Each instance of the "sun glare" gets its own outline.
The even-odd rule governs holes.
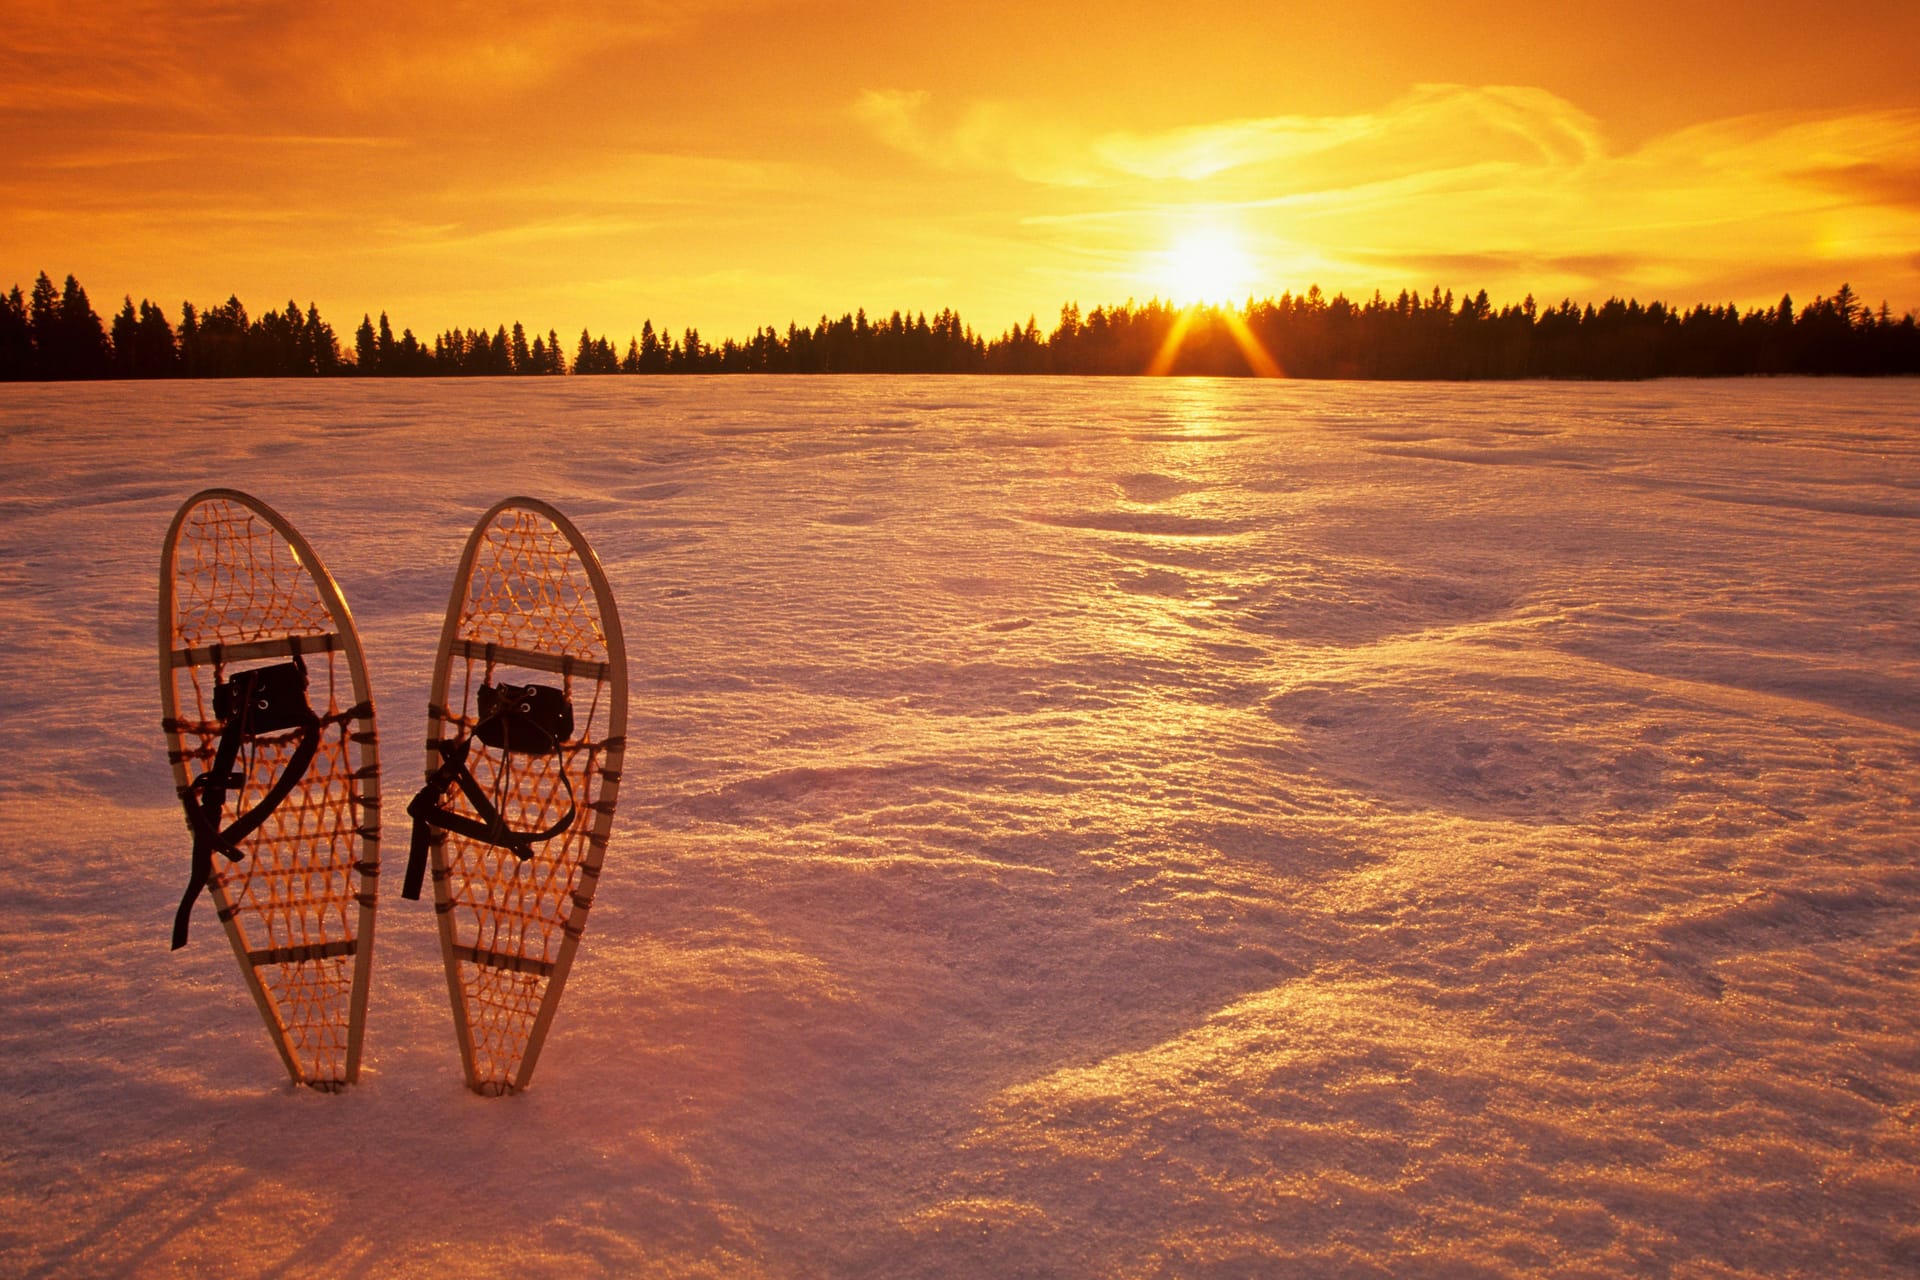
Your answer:
[[[1199,325],[1202,332],[1214,327],[1225,332],[1244,358],[1247,371],[1258,377],[1285,377],[1284,369],[1247,323],[1238,306],[1252,297],[1257,287],[1253,263],[1234,230],[1214,223],[1189,226],[1160,257],[1161,278],[1156,287],[1180,310],[1146,371],[1153,375],[1171,374],[1180,368],[1190,333]]]
[[[1162,283],[1172,301],[1184,305],[1233,302],[1244,299],[1252,291],[1253,273],[1251,262],[1236,236],[1230,231],[1215,227],[1191,229],[1176,240],[1164,255]]]

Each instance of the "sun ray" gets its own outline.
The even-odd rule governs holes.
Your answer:
[[[1149,376],[1165,376],[1171,373],[1197,319],[1204,316],[1224,327],[1254,376],[1264,378],[1285,378],[1287,374],[1279,362],[1255,334],[1242,315],[1231,307],[1194,304],[1179,311],[1145,372]]]
[[[1284,370],[1251,329],[1241,315],[1230,308],[1221,308],[1218,313],[1254,375],[1263,378],[1286,378]]]
[[[1169,373],[1182,346],[1186,335],[1191,326],[1197,307],[1189,307],[1180,311],[1146,371],[1149,376],[1163,376]]]

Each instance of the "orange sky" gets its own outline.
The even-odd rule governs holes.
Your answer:
[[[1074,299],[1088,305],[1172,292],[1169,249],[1197,225],[1238,239],[1251,291],[1486,288],[1497,301],[1632,294],[1676,302],[1805,300],[1848,280],[1868,300],[1920,311],[1920,5],[1642,2],[1592,6],[1386,0],[1244,4],[786,4],[699,0],[588,13],[554,5],[0,2],[0,287],[76,272],[104,316],[126,292],[177,307],[238,295],[253,309],[314,301],[344,335],[371,309],[421,332],[522,321],[572,338],[586,325],[622,344],[645,318],[717,338],[841,311],[954,308],[990,333]]]

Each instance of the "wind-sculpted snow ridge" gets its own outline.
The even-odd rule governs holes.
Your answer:
[[[0,386],[0,660],[4,921],[1,925],[0,1273],[54,1276],[228,1274],[1091,1276],[1910,1276],[1920,1269],[1920,537],[1920,389],[1895,381],[1459,387],[1183,381],[744,379],[708,384],[578,379],[556,384]],[[156,550],[179,498],[212,483],[259,493],[302,527],[354,601],[384,720],[419,715],[452,566],[474,516],[510,491],[549,498],[591,537],[617,590],[633,661],[629,759],[604,882],[536,1088],[509,1101],[468,1096],[453,1052],[430,912],[390,911],[379,937],[363,1083],[339,1097],[287,1092],[219,949],[165,950],[189,843],[166,777],[151,657]]]

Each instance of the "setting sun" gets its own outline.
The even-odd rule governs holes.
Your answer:
[[[1190,229],[1178,238],[1163,256],[1160,285],[1172,301],[1182,304],[1225,303],[1246,297],[1254,290],[1253,265],[1235,233],[1219,226]]]

